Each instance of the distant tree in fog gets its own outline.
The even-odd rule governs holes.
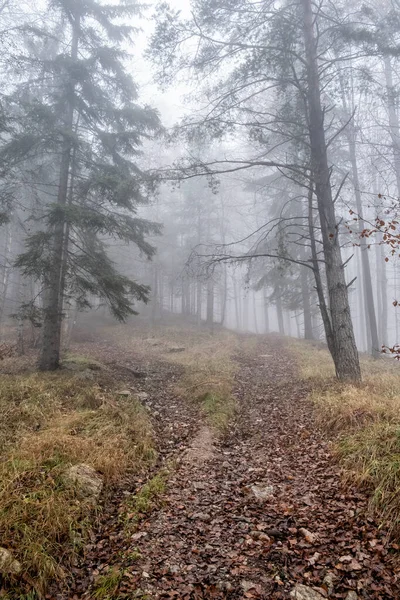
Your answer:
[[[335,213],[335,194],[332,190],[332,172],[328,156],[329,136],[322,96],[331,59],[331,47],[335,44],[338,32],[309,0],[282,3],[278,6],[269,0],[255,5],[240,0],[215,3],[205,0],[196,3],[192,20],[181,22],[167,5],[162,5],[152,46],[152,54],[169,76],[176,69],[186,65],[203,75],[208,73],[211,83],[208,90],[210,106],[205,118],[191,119],[193,126],[206,128],[212,136],[221,136],[221,132],[228,132],[239,128],[260,142],[262,146],[257,154],[235,160],[216,160],[204,166],[196,165],[183,171],[185,176],[195,176],[209,172],[233,172],[258,167],[280,170],[303,186],[312,188],[316,199],[323,252],[329,311],[325,311],[324,321],[329,345],[339,378],[360,380],[360,369],[351,316],[339,233],[339,223]],[[287,99],[290,94],[299,96],[300,120],[281,110],[281,101]],[[300,146],[307,146],[307,155],[300,157],[287,146],[297,138]],[[264,108],[255,105],[257,98],[265,98]],[[278,132],[281,138],[277,145],[271,142]],[[190,52],[191,46],[197,44],[197,52]],[[221,79],[214,77],[217,71]]]

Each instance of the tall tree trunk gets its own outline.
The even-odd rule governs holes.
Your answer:
[[[13,239],[12,236],[12,224],[8,223],[6,226],[5,245],[4,252],[4,256],[3,260],[4,262],[2,274],[2,285],[0,303],[0,340],[3,336],[4,314],[6,305],[7,295],[10,277],[10,273],[11,263],[10,259]]]
[[[232,276],[233,284],[234,303],[235,307],[236,328],[239,332],[241,329],[241,315],[239,301],[239,296],[237,282],[236,277]]]
[[[341,255],[338,225],[336,220],[330,180],[331,175],[328,160],[324,126],[324,111],[322,110],[316,41],[314,33],[314,19],[311,0],[301,0],[304,17],[304,36],[306,55],[307,83],[307,98],[312,169],[321,227],[329,301],[330,314],[333,338],[333,356],[337,377],[342,380],[361,381],[361,373],[358,353],[355,340],[348,297],[348,292]]]
[[[301,270],[300,279],[301,277],[301,288],[303,308],[304,322],[304,338],[310,340],[314,339],[313,332],[311,310],[311,303],[310,301],[311,291],[309,286],[308,269],[303,267]]]
[[[173,315],[174,311],[174,295],[175,291],[174,287],[174,283],[172,281],[170,288],[170,311]]]
[[[374,358],[380,358],[378,330],[376,316],[371,273],[368,250],[368,246],[366,238],[360,235],[360,245],[362,269],[362,281],[364,289],[364,313],[368,331],[366,336],[371,339],[368,348]],[[360,189],[360,184],[356,150],[356,133],[352,121],[346,128],[352,171],[353,184],[355,193],[357,211],[359,219],[359,233],[361,234],[365,227],[361,194]],[[346,109],[344,97],[343,102]]]
[[[370,347],[368,336],[368,327],[366,326],[365,311],[364,289],[361,284],[357,295],[358,305],[358,318],[360,341],[360,348],[364,351],[368,351]],[[362,274],[360,260],[357,253],[357,280],[361,282],[362,280]]]
[[[291,313],[292,312],[284,310],[284,315],[286,322],[286,327],[287,335],[290,337],[292,337],[292,322]]]
[[[393,76],[392,59],[387,56],[384,60],[385,73],[387,106],[389,119],[389,132],[391,137],[392,143],[394,164],[394,168],[396,179],[398,196],[400,196],[400,128],[399,119],[396,107],[398,93],[393,83]]]
[[[380,273],[380,280],[382,296],[382,302],[381,325],[381,341],[384,346],[388,346],[388,306],[387,287],[388,289],[387,271],[385,257],[384,246],[380,244],[380,267],[378,272]]]
[[[315,235],[315,231],[313,213],[313,188],[311,184],[308,193],[308,227],[310,239],[311,257],[319,305],[321,315],[328,348],[332,356],[334,352],[334,341],[330,316],[326,301],[322,279],[318,258]]]
[[[381,345],[388,346],[388,306],[387,289],[388,285],[387,274],[387,267],[385,259],[385,249],[382,234],[377,233],[377,243],[375,245],[375,258],[376,280],[376,290],[378,317],[378,323],[379,337]],[[379,190],[379,181],[375,176],[373,183],[373,187],[376,205],[375,208],[376,211],[375,215],[377,219],[379,216],[379,208],[377,205]]]
[[[268,334],[270,331],[269,310],[268,297],[266,288],[265,287],[263,291],[264,295],[264,332]]]
[[[227,267],[225,262],[223,265],[223,276],[221,294],[221,312],[220,325],[224,325],[225,320],[226,316],[227,296],[228,286],[228,280]]]
[[[214,284],[213,280],[210,276],[207,282],[207,294],[206,321],[207,325],[211,331],[213,331],[214,323]]]
[[[285,332],[283,316],[282,302],[280,292],[280,291],[279,287],[276,293],[276,298],[275,302],[277,314],[278,324],[279,333],[282,335],[285,335]]]
[[[249,301],[248,290],[246,289],[243,297],[242,308],[243,308],[242,315],[243,330],[246,332],[250,331],[249,330]]]
[[[257,310],[256,299],[256,295],[254,291],[253,292],[253,311],[254,321],[255,333],[258,334],[259,332],[258,327]]]
[[[66,227],[65,220],[60,218],[59,222],[54,226],[52,258],[50,271],[44,282],[48,292],[44,295],[44,314],[41,349],[39,360],[39,369],[45,371],[55,370],[59,367],[62,323],[62,309],[64,289],[63,272],[63,252],[65,244]],[[65,126],[66,133],[64,137],[61,155],[57,201],[59,207],[65,207],[68,200],[68,193],[70,169],[72,152],[72,140],[74,119],[75,82],[70,78],[66,86],[67,96]],[[76,62],[78,55],[78,47],[80,23],[79,15],[75,14],[70,56],[72,61]]]
[[[202,322],[202,283],[199,278],[197,281],[196,288],[196,314],[197,326],[200,327]]]
[[[151,313],[151,322],[153,326],[159,315],[159,279],[158,266],[156,262],[153,265],[153,281],[152,290]]]

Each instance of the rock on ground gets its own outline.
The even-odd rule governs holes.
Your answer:
[[[259,500],[265,500],[273,496],[274,489],[272,485],[266,484],[256,484],[251,486],[251,489],[255,497]]]
[[[101,477],[91,466],[82,463],[82,464],[75,465],[66,470],[63,477],[64,481],[67,485],[72,485],[76,488],[78,496],[83,499],[87,499],[95,501],[99,498],[103,485],[103,481]]]
[[[301,584],[297,584],[290,594],[290,597],[296,600],[324,600],[324,596],[312,588]]]
[[[0,547],[0,574],[7,575],[11,574],[16,575],[20,573],[22,569],[21,563],[14,558],[10,551],[5,548]]]

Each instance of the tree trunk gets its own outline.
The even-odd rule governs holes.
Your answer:
[[[197,280],[196,291],[196,312],[197,326],[200,327],[202,322],[202,282],[199,280]]]
[[[153,263],[153,285],[152,290],[151,313],[151,322],[153,326],[158,318],[159,314],[159,278],[158,267],[157,263]]]
[[[60,356],[63,296],[65,283],[63,276],[63,252],[65,245],[65,220],[61,219],[54,227],[53,236],[52,265],[49,273],[44,282],[47,292],[44,297],[44,314],[41,350],[39,360],[39,369],[43,371],[56,370],[59,366]],[[70,169],[72,150],[72,141],[74,118],[74,107],[75,83],[71,78],[67,84],[67,94],[65,127],[66,133],[64,137],[61,155],[57,202],[60,207],[65,207],[68,200],[68,193]],[[80,24],[79,16],[75,15],[70,57],[72,61],[76,62],[78,55],[79,30]]]
[[[387,289],[388,285],[386,263],[385,258],[385,254],[383,245],[380,245],[380,254],[381,256],[379,272],[380,274],[380,280],[382,295],[382,302],[381,325],[381,339],[382,345],[387,346],[388,344],[388,304]]]
[[[265,289],[264,287],[264,332],[268,334],[270,331],[269,310],[267,291],[266,287]]]
[[[249,290],[245,289],[242,305],[243,312],[242,313],[242,319],[244,333],[249,331],[249,300],[248,291]]]
[[[324,290],[318,259],[315,235],[313,212],[313,189],[311,185],[308,194],[308,226],[310,239],[311,255],[318,299],[320,311],[324,327],[325,335],[328,347],[331,354],[333,357],[334,351],[334,343],[331,320],[326,302]]]
[[[225,320],[226,316],[227,296],[228,278],[226,262],[223,265],[223,277],[221,295],[221,312],[220,325],[224,325]]]
[[[4,254],[4,263],[2,275],[2,286],[0,304],[0,338],[4,337],[3,336],[3,323],[7,297],[8,288],[10,277],[10,271],[11,265],[10,258],[13,238],[12,237],[12,226],[9,222],[6,227],[5,243]]]
[[[395,342],[397,345],[399,338],[399,328],[398,311],[397,306],[395,312],[394,310],[395,320],[395,333],[396,337]],[[393,263],[394,283],[394,297],[396,298],[398,297],[397,276],[397,272],[396,263]]]
[[[174,284],[172,283],[170,287],[170,311],[173,315],[174,311],[174,295],[175,291],[174,288]]]
[[[304,322],[304,338],[310,340],[314,339],[313,332],[311,310],[310,293],[311,291],[309,285],[308,272],[307,268],[303,267],[300,274],[301,280],[301,288],[303,308]]]
[[[254,321],[255,333],[257,334],[259,333],[258,326],[257,313],[256,296],[254,291],[253,293],[253,311]]]
[[[363,315],[364,315],[365,304],[364,295],[364,289],[361,284],[359,291],[357,295],[358,305],[358,320],[357,318],[359,329],[360,343],[360,347],[362,351],[368,352],[369,348],[368,332],[368,328],[366,326],[366,320]],[[362,279],[361,266],[358,254],[357,255],[357,280],[361,282]]]
[[[368,348],[374,358],[380,358],[378,330],[374,302],[372,281],[368,250],[368,246],[366,238],[360,235],[360,245],[362,269],[363,276],[362,281],[364,289],[364,306],[365,317],[367,324],[367,337],[371,339]],[[361,234],[365,227],[358,169],[354,125],[350,122],[346,129],[352,170],[353,183],[359,220],[359,233]]]
[[[233,290],[234,296],[235,312],[236,324],[236,328],[239,332],[241,329],[241,325],[239,299],[238,289],[237,282],[235,277],[232,277],[233,281]]]
[[[214,283],[211,277],[207,280],[207,294],[206,321],[207,325],[211,331],[213,331],[214,323]]]
[[[317,61],[317,51],[314,30],[314,19],[311,0],[301,0],[304,13],[304,36],[307,67],[307,100],[309,116],[309,129],[312,165],[312,174],[314,179],[322,236],[333,339],[333,356],[337,377],[342,380],[361,381],[361,374],[359,360],[351,317],[348,296],[348,292],[341,255],[338,226],[336,220],[330,180],[330,170],[328,162],[324,125],[324,112],[322,108],[319,75]]]
[[[393,78],[392,59],[388,56],[384,58],[385,73],[387,105],[389,120],[389,132],[391,137],[392,143],[394,164],[394,168],[396,179],[398,196],[400,196],[400,127],[399,120],[396,108],[397,98],[398,93],[393,84]]]
[[[278,327],[280,335],[285,335],[284,322],[283,317],[282,302],[280,294],[280,290],[278,288],[275,302],[277,313],[278,323]]]

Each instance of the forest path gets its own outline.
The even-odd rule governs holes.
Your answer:
[[[173,369],[164,373],[159,364],[155,370],[157,381],[152,383],[155,401],[153,405],[163,440],[160,444],[161,462],[174,458],[162,504],[141,521],[134,534],[126,541],[117,518],[108,526],[106,521],[87,559],[92,571],[91,579],[103,569],[105,564],[123,565],[125,574],[119,588],[117,598],[165,598],[188,599],[213,598],[288,598],[295,585],[302,584],[315,589],[323,597],[355,599],[368,598],[400,598],[400,589],[395,580],[389,545],[372,520],[363,516],[368,501],[363,494],[342,484],[339,469],[332,459],[329,444],[315,426],[306,385],[299,380],[284,342],[275,337],[260,337],[257,346],[238,353],[236,359],[239,364],[234,393],[239,405],[237,417],[223,437],[214,436],[195,410],[173,395],[170,378],[177,376]],[[85,579],[81,577],[80,584],[70,598],[94,598],[85,590]],[[110,560],[110,547],[115,549]]]

